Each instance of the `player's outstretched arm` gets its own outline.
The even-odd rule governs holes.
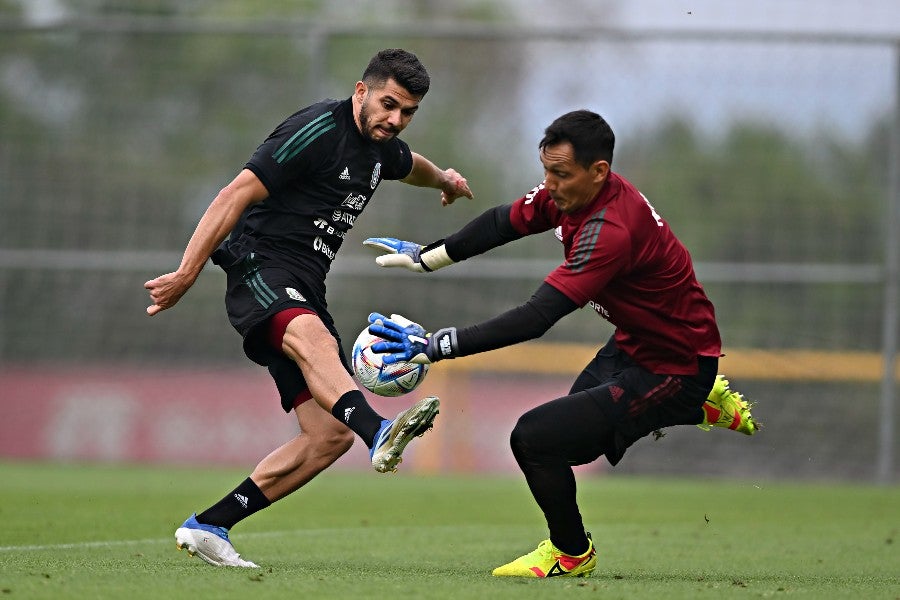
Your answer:
[[[473,195],[469,187],[466,179],[455,170],[451,168],[443,170],[438,167],[428,159],[418,153],[412,152],[413,166],[411,171],[402,181],[408,184],[423,187],[431,187],[441,190],[441,200],[443,206],[451,205],[457,198],[464,197],[472,199]]]
[[[386,365],[398,362],[410,362],[418,364],[429,364],[439,360],[455,357],[458,350],[456,339],[456,329],[452,327],[439,330],[434,334],[427,334],[422,326],[398,314],[392,314],[390,318],[378,313],[371,313],[368,319],[370,324],[368,332],[385,340],[372,345],[372,351],[384,355],[383,360]]]
[[[229,184],[223,188],[212,202],[199,222],[187,246],[178,270],[145,282],[144,287],[148,290],[152,303],[146,310],[148,315],[152,316],[175,305],[194,283],[210,255],[233,229],[245,209],[250,205],[266,198],[269,194],[261,181],[250,171],[245,169]]]

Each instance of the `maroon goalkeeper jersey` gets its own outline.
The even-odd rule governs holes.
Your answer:
[[[592,203],[572,215],[559,211],[542,184],[513,204],[510,216],[512,226],[523,236],[553,229],[564,246],[565,262],[550,273],[544,280],[580,306],[588,305],[614,325],[616,344],[639,364],[655,374],[697,374],[697,356],[721,356],[721,343],[713,306],[695,276],[690,254],[642,194],[626,179],[610,171],[606,184]]]

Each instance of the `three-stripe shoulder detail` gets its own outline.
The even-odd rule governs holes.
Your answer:
[[[336,124],[334,118],[333,113],[330,111],[321,115],[301,128],[274,152],[272,157],[280,164],[293,158],[316,139],[325,133],[335,128]]]
[[[588,218],[579,232],[578,237],[575,242],[571,258],[568,262],[568,267],[573,270],[580,270],[584,268],[595,248],[603,222],[603,218],[606,211],[606,206],[598,212]]]

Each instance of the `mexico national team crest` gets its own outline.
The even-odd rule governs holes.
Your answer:
[[[375,164],[370,182],[370,187],[374,190],[378,184],[380,178],[381,164],[380,162]]]
[[[300,292],[295,289],[291,287],[287,287],[285,290],[288,296],[294,300],[303,302],[307,302],[305,298]]]

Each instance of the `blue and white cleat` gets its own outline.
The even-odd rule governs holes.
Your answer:
[[[430,396],[421,400],[408,409],[402,412],[393,420],[383,420],[370,452],[370,456],[373,467],[378,472],[396,472],[398,466],[402,460],[402,453],[405,447],[413,438],[424,435],[433,425],[434,420],[439,412],[439,398]]]
[[[194,513],[175,531],[176,546],[180,549],[186,549],[190,556],[198,556],[206,562],[214,566],[226,566],[250,568],[259,568],[255,563],[243,559],[235,550],[229,539],[228,530],[222,527],[199,523],[196,519],[196,513]]]

